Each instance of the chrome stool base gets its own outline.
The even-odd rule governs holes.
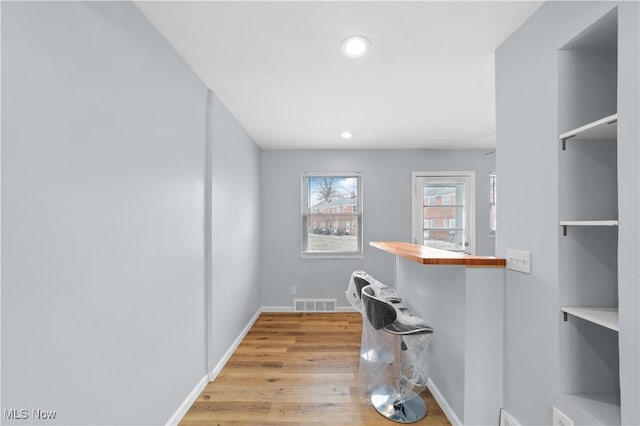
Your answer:
[[[386,386],[374,390],[371,394],[370,400],[377,411],[383,416],[395,422],[402,423],[411,423],[419,421],[427,415],[427,408],[425,402],[419,395],[412,391],[407,394],[403,402],[398,402],[393,395],[394,393],[391,387]]]

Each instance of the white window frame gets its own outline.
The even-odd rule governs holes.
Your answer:
[[[363,258],[363,190],[363,180],[362,173],[357,172],[337,173],[324,173],[306,172],[302,174],[301,184],[302,188],[301,199],[301,249],[302,257],[309,258]],[[340,218],[340,216],[349,217],[356,216],[355,222],[351,228],[353,230],[357,230],[357,251],[343,252],[316,252],[306,250],[308,243],[308,222],[309,218],[308,185],[307,179],[312,178],[331,178],[344,177],[357,179],[357,208],[355,212],[345,212],[339,211],[331,214]],[[328,218],[326,223],[331,226],[336,220],[341,222],[341,219],[333,219],[333,221]]]
[[[490,196],[489,221],[489,237],[495,237],[497,228],[497,196],[496,192],[497,186],[497,176],[495,171],[489,172],[489,187]],[[490,197],[493,190],[493,198]]]
[[[423,207],[423,195],[421,191],[419,193],[417,183],[420,178],[469,178],[469,189],[465,195],[465,221],[467,224],[467,234],[469,246],[465,248],[465,252],[472,254],[476,253],[475,195],[476,191],[475,175],[475,171],[414,171],[412,174],[412,214],[411,241],[415,244],[419,244],[423,239],[420,233],[424,225],[422,221],[424,220],[422,209]]]

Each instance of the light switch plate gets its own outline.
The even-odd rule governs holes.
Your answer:
[[[517,250],[507,249],[507,268],[512,270],[521,272],[529,274],[531,273],[531,252]]]

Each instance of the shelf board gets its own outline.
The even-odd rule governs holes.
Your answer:
[[[617,114],[614,114],[564,133],[559,136],[559,140],[566,140],[571,138],[574,140],[613,140],[617,139]]]
[[[573,220],[569,221],[560,221],[560,226],[618,226],[619,223],[618,220]]]
[[[619,331],[618,314],[618,307],[579,307],[565,306],[561,307],[561,311],[565,313],[582,319],[615,331]]]
[[[619,395],[614,393],[579,393],[573,394],[565,393],[560,395],[564,402],[583,411],[604,425],[621,425],[620,400]]]

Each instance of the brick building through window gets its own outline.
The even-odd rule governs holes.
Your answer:
[[[334,235],[347,235],[358,236],[358,217],[357,213],[358,205],[358,200],[355,192],[351,192],[351,194],[343,195],[332,199],[328,201],[323,200],[312,206],[311,205],[308,224],[309,227],[308,232],[313,234]]]

